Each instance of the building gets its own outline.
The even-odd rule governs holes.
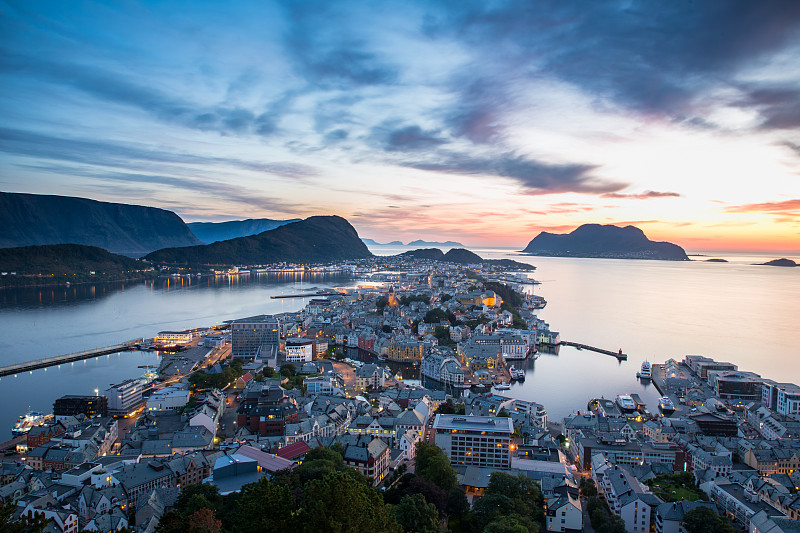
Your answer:
[[[651,512],[662,502],[643,485],[637,479],[630,471],[617,465],[609,465],[602,476],[602,482],[598,484],[598,489],[601,490],[611,510],[625,522],[626,531],[635,533],[650,531]]]
[[[583,531],[583,512],[578,489],[568,485],[562,485],[555,488],[553,497],[547,499],[546,516],[547,531],[560,532],[578,532]]]
[[[315,341],[312,339],[298,337],[286,339],[285,345],[286,349],[286,362],[310,362],[313,358]]]
[[[375,364],[366,364],[356,370],[356,389],[363,391],[369,388],[378,389],[383,388],[385,384],[385,378],[383,369],[379,366]]]
[[[739,402],[745,402],[762,400],[762,386],[763,380],[760,375],[750,372],[735,371],[707,370],[707,378],[709,383],[712,387],[716,396],[723,400]]]
[[[703,379],[707,379],[707,374],[709,370],[716,371],[734,371],[738,370],[738,366],[732,363],[726,362],[719,362],[707,357],[698,355],[687,355],[684,359],[684,364],[690,368],[697,376]]]
[[[88,417],[101,416],[108,416],[108,398],[104,396],[94,396],[66,395],[55,400],[53,410],[56,420],[69,416],[74,416],[82,413]]]
[[[256,316],[229,321],[225,321],[231,325],[231,336],[232,356],[248,359],[271,359],[277,352],[280,342],[280,325],[278,320],[270,315],[258,315]]]
[[[390,343],[385,357],[389,360],[403,362],[408,362],[421,361],[426,348],[431,346],[430,342],[420,341],[413,338],[395,338]]]
[[[784,416],[796,415],[800,415],[800,386],[790,383],[778,383],[771,380],[764,380],[762,384],[761,395],[761,402],[764,406],[769,408]]]
[[[182,389],[180,385],[173,385],[153,393],[146,401],[146,411],[151,414],[160,415],[174,414],[188,403],[190,395],[188,390]]]
[[[655,519],[656,533],[686,533],[682,523],[685,514],[700,507],[706,507],[716,512],[716,507],[712,502],[682,500],[678,502],[670,502],[661,504],[656,507],[656,515]]]
[[[158,333],[154,340],[155,344],[163,346],[167,346],[184,345],[192,341],[193,335],[191,332],[174,331],[163,331]]]
[[[514,428],[512,419],[504,417],[451,415],[444,414],[437,414],[433,424],[435,443],[447,453],[452,465],[470,465],[495,468],[511,468],[511,438]]]
[[[109,414],[117,416],[126,416],[133,413],[142,407],[144,404],[143,394],[146,383],[145,379],[137,378],[133,378],[116,385],[113,385],[106,390],[106,395],[108,399]]]

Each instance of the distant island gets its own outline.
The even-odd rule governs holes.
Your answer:
[[[790,259],[784,258],[779,258],[781,259],[776,259],[762,263],[758,264],[758,266],[768,266],[789,267],[795,267],[800,266],[794,261]]]
[[[150,261],[178,265],[255,265],[281,262],[310,263],[367,258],[373,256],[348,221],[338,216],[314,216],[297,222],[290,223],[256,235],[237,238],[205,245],[163,249],[148,254],[145,258]]]
[[[402,258],[412,258],[422,260],[446,262],[462,264],[483,264],[495,266],[511,270],[528,271],[532,271],[537,268],[532,265],[508,259],[492,260],[483,259],[478,255],[466,249],[460,248],[454,248],[445,253],[438,248],[426,248],[408,251],[396,256]]]
[[[395,240],[388,243],[379,243],[372,239],[366,238],[360,238],[364,243],[370,246],[403,246],[403,242]]]
[[[0,193],[0,248],[60,244],[78,244],[98,247],[116,253],[138,256],[162,248],[202,244],[178,215],[173,212],[152,207],[104,202],[75,197],[13,193]]]
[[[720,258],[709,258],[711,259],[706,259],[705,262],[706,262],[727,263],[728,261],[724,259]]]
[[[302,219],[274,220],[276,219],[246,219],[221,222],[196,222],[186,223],[189,228],[199,240],[206,244],[242,237],[254,235],[294,222],[300,221]]]
[[[464,248],[464,245],[458,242],[452,241],[446,241],[442,242],[436,241],[432,241],[416,240],[408,243],[407,246],[430,246],[443,247],[460,248]]]
[[[531,241],[522,252],[526,254],[540,256],[598,258],[640,259],[689,261],[684,248],[668,242],[656,242],[649,240],[641,230],[633,226],[620,227],[612,225],[584,224],[568,234],[557,234],[542,232]]]

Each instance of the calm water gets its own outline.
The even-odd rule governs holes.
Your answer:
[[[548,299],[548,306],[539,313],[564,339],[628,353],[628,361],[620,363],[609,356],[562,347],[558,356],[543,354],[537,361],[526,361],[527,380],[512,387],[508,394],[543,403],[554,420],[584,407],[591,397],[612,397],[621,393],[639,393],[645,401],[652,404],[659,394],[652,385],[644,387],[634,378],[643,360],[660,363],[671,357],[679,359],[688,354],[701,354],[730,361],[770,379],[800,383],[800,327],[800,269],[751,266],[774,257],[740,254],[708,255],[728,259],[730,263],[680,262],[525,257],[508,250],[474,250],[487,259],[506,257],[536,265],[535,278],[543,282],[532,290]],[[295,293],[303,289],[344,284],[344,279],[280,279],[252,276],[250,280],[205,280],[166,285],[134,284],[91,288],[82,286],[55,289],[0,291],[0,365],[115,343],[142,336],[152,336],[160,330],[210,325],[232,318],[294,310],[304,306],[304,299],[270,300],[269,295]],[[29,405],[34,409],[51,410],[54,398],[67,393],[84,394],[142,372],[138,365],[153,364],[154,354],[123,353],[0,380],[0,436]],[[376,248],[372,252],[386,254],[404,250]]]

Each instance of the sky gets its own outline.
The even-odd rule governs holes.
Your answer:
[[[654,240],[670,240],[690,250],[800,251],[800,2],[763,0],[585,1],[285,1],[187,2],[0,1],[0,191],[76,196],[175,210],[186,222],[264,218],[283,219],[335,213],[348,219],[362,236],[378,240],[457,240],[468,245],[522,247],[541,231],[565,233],[584,223],[636,225]]]

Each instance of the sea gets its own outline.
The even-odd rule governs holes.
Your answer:
[[[671,358],[678,360],[692,353],[732,362],[743,369],[780,382],[800,383],[800,269],[754,265],[778,257],[751,253],[696,252],[688,262],[534,257],[503,248],[471,248],[486,259],[508,258],[537,266],[531,276],[541,284],[525,286],[527,291],[543,296],[549,303],[538,315],[566,340],[629,354],[626,362],[598,353],[561,346],[557,354],[542,353],[538,358],[514,363],[526,371],[526,379],[502,394],[543,404],[553,421],[585,408],[592,398],[613,398],[619,394],[637,393],[654,411],[659,393],[651,383],[641,383],[635,376],[644,360],[659,364]],[[353,285],[358,280],[330,274],[310,275],[295,273],[106,284],[0,290],[0,366],[114,344],[171,330],[214,325],[230,319],[301,309],[309,297],[271,299],[274,295],[311,294],[320,289]],[[101,394],[109,385],[141,375],[160,361],[155,352],[124,352],[0,378],[0,441],[11,437],[10,430],[18,417],[29,410],[51,413],[54,399],[66,394]],[[373,246],[370,250],[378,256],[406,252],[407,247]],[[707,262],[711,258],[724,259],[728,262]]]

